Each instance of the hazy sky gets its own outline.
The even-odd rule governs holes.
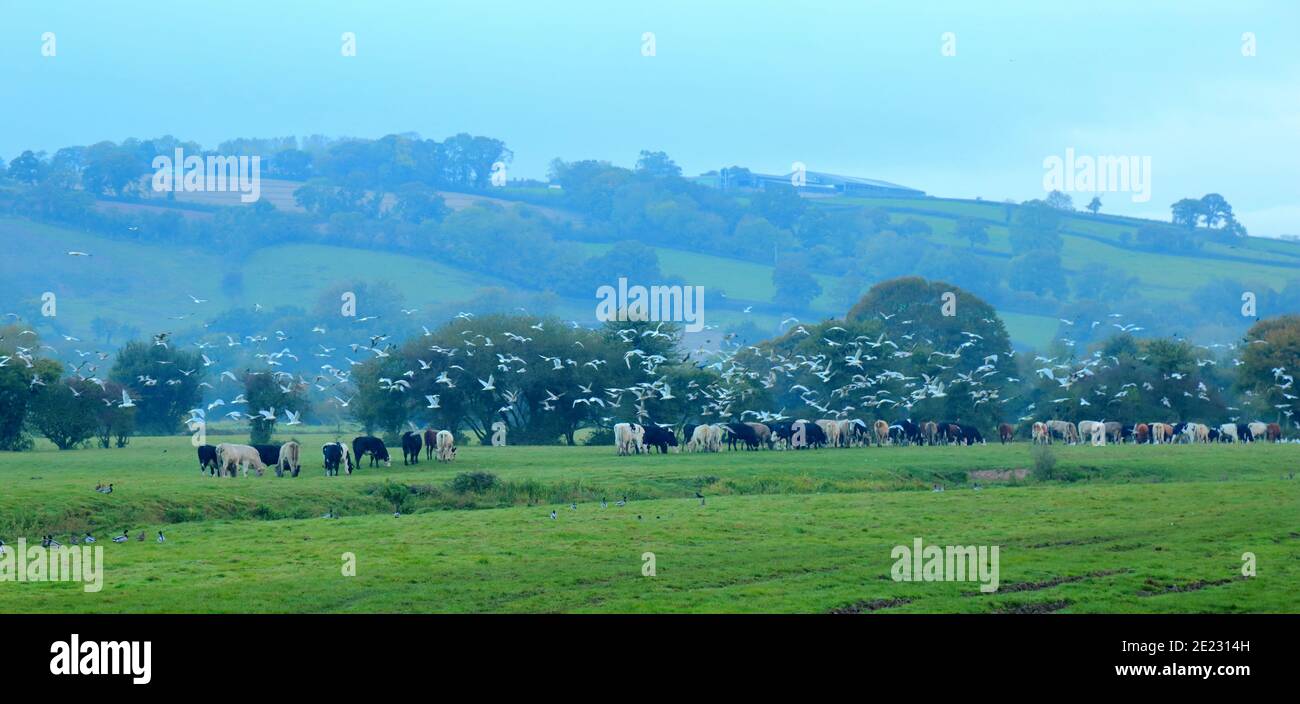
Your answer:
[[[636,1],[308,2],[69,2],[0,0],[0,157],[11,160],[18,151],[169,134],[214,146],[225,137],[319,134],[373,137],[410,130],[437,139],[462,131],[502,138],[516,154],[510,175],[543,177],[550,159],[598,158],[630,166],[641,148],[666,150],[689,175],[735,163],[766,172],[787,172],[796,160],[810,169],[885,179],[944,196],[1025,199],[1043,196],[1043,159],[1072,147],[1077,154],[1150,156],[1151,201],[1135,204],[1128,193],[1101,194],[1105,211],[1167,218],[1170,202],[1216,190],[1230,201],[1253,235],[1300,233],[1300,2],[1020,2],[810,2]],[[357,57],[340,56],[342,33],[357,34]],[[55,32],[57,57],[41,56],[42,33]],[[956,34],[956,56],[941,54],[944,32]],[[655,56],[641,55],[644,32],[655,35]],[[1242,56],[1245,32],[1256,36],[1256,56]],[[1092,196],[1074,193],[1077,207]]]

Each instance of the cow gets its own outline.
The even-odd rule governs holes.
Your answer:
[[[966,445],[981,444],[986,444],[980,432],[975,426],[964,424],[955,424],[960,434],[960,441]]]
[[[338,476],[340,468],[344,470],[349,476],[352,472],[354,467],[353,458],[349,447],[338,441],[322,445],[322,452],[326,476]]]
[[[895,424],[902,429],[902,435],[905,444],[911,444],[920,445],[922,441],[922,432],[920,427],[909,419],[905,419]]]
[[[276,465],[276,473],[278,477],[282,477],[285,471],[290,472],[291,477],[298,477],[301,467],[300,458],[301,448],[299,443],[291,440],[281,445],[278,454],[278,459]]]
[[[1265,439],[1267,438],[1268,428],[1267,424],[1257,421],[1246,424],[1250,432],[1252,441]]]
[[[435,437],[437,461],[449,462],[455,460],[457,450],[453,433],[447,430],[438,430]]]
[[[367,454],[371,455],[369,467],[374,467],[382,461],[385,467],[391,467],[391,460],[387,449],[382,439],[372,436],[359,436],[354,439],[352,445],[353,453],[357,463]]]
[[[1080,421],[1077,425],[1077,430],[1080,441],[1086,440],[1090,440],[1094,446],[1100,445],[1104,445],[1104,423],[1097,421]],[[1100,444],[1098,441],[1098,430],[1100,430]]]
[[[824,446],[827,441],[825,434],[821,427],[814,423],[804,420],[798,420],[791,423],[789,441],[790,447],[794,449],[803,449]]]
[[[412,431],[407,431],[401,436],[401,440],[404,466],[408,465],[418,465],[421,452],[423,446],[422,437],[420,433]]]
[[[1246,443],[1250,443],[1254,442],[1255,437],[1250,424],[1242,423],[1238,423],[1236,426],[1237,437],[1239,442]]]
[[[1195,443],[1206,443],[1210,442],[1210,438],[1209,434],[1211,429],[1207,425],[1199,423],[1192,423]]]
[[[1104,431],[1108,441],[1117,444],[1121,444],[1124,436],[1124,428],[1121,423],[1114,421],[1109,421],[1103,423]]]
[[[1014,429],[1012,425],[1004,422],[1004,423],[999,424],[998,429],[1000,444],[1005,444],[1013,442],[1014,434]]]
[[[873,426],[876,442],[878,446],[883,446],[889,442],[889,424],[883,420],[878,420],[874,422]]]
[[[871,446],[871,429],[866,422],[860,419],[853,419],[848,422],[849,445],[853,447]]]
[[[1034,422],[1031,429],[1031,435],[1033,444],[1051,444],[1051,435],[1046,424],[1042,422]]]
[[[1060,435],[1063,440],[1072,445],[1079,443],[1079,438],[1076,426],[1066,421],[1056,420],[1047,421],[1047,427],[1050,434]]]
[[[836,434],[839,447],[847,448],[853,446],[853,425],[851,420],[843,419],[836,422]]]
[[[433,459],[436,443],[437,431],[430,429],[425,429],[423,432],[423,443],[425,447],[425,459],[429,460]]]
[[[823,419],[815,420],[816,425],[822,430],[827,439],[827,444],[833,447],[838,447],[839,443],[839,426],[836,421]]]
[[[1238,426],[1233,423],[1224,423],[1219,428],[1219,442],[1233,443],[1238,441]]]
[[[1152,440],[1153,444],[1160,444],[1171,441],[1172,427],[1168,424],[1160,422],[1154,422],[1149,424],[1151,431]]]
[[[252,445],[257,451],[261,461],[265,466],[278,466],[281,445],[265,444]]]
[[[927,421],[922,424],[922,436],[925,444],[934,445],[938,442],[938,427],[936,423],[932,421]]]
[[[675,448],[678,447],[678,441],[675,433],[669,428],[665,428],[653,423],[650,423],[643,426],[643,432],[641,444],[648,449],[650,447],[654,447],[658,448],[661,454],[667,454],[670,446]]]
[[[247,477],[247,470],[250,465],[255,469],[257,476],[262,476],[265,468],[257,449],[249,445],[226,443],[222,443],[217,446],[217,453],[222,475],[234,477],[237,471],[242,472],[242,476]]]
[[[695,430],[698,426],[686,422],[683,426],[682,436],[681,439],[683,443],[683,448],[692,439]]]
[[[219,468],[219,463],[216,446],[208,444],[197,446],[197,452],[201,474],[206,470],[210,476],[215,476]]]
[[[640,424],[626,423],[619,423],[614,426],[615,443],[617,454],[622,456],[641,452],[641,443],[644,433],[644,429]]]
[[[1276,423],[1268,423],[1266,427],[1265,437],[1270,442],[1278,443],[1282,441],[1282,430],[1280,424]]]
[[[720,452],[722,448],[724,436],[724,426],[720,424],[713,424],[709,426],[710,430],[709,439],[709,448],[711,452]]]
[[[698,425],[693,427],[685,445],[685,452],[708,452],[712,451],[711,436],[711,426],[707,425]]]
[[[727,434],[727,445],[729,450],[737,449],[742,443],[745,449],[753,450],[757,450],[760,442],[757,434],[751,426],[744,423],[734,422],[726,425],[724,428]]]
[[[769,426],[763,423],[755,422],[748,422],[747,424],[753,429],[760,444],[768,447],[768,449],[772,449],[772,432]]]
[[[1137,423],[1134,429],[1134,440],[1136,444],[1146,444],[1150,442],[1151,434],[1149,426],[1144,423]]]

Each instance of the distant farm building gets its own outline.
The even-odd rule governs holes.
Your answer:
[[[695,182],[722,190],[763,190],[770,186],[793,186],[800,195],[807,197],[829,197],[840,196],[917,198],[926,196],[924,191],[880,180],[810,171],[802,172],[802,183],[798,183],[793,172],[783,175],[754,173],[742,167],[731,167],[706,173],[694,178]]]

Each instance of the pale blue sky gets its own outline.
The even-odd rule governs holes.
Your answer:
[[[1151,156],[1152,200],[1133,204],[1127,194],[1102,195],[1106,211],[1166,218],[1172,201],[1217,190],[1229,199],[1253,234],[1300,233],[1300,2],[866,2],[580,1],[406,2],[65,2],[0,0],[0,157],[10,159],[19,151],[169,133],[211,146],[228,137],[320,134],[374,137],[408,130],[439,139],[460,130],[502,138],[516,152],[512,176],[543,176],[551,158],[599,158],[630,166],[641,148],[664,149],[690,174],[730,164],[783,173],[797,160],[811,169],[893,180],[938,195],[995,199],[1042,197],[1043,158],[1073,147],[1079,154]],[[356,58],[340,57],[340,35],[349,30],[359,37]],[[41,33],[56,33],[58,56],[41,57]],[[655,32],[657,56],[641,56],[641,33]],[[957,56],[940,55],[942,33],[956,33]],[[1242,33],[1257,35],[1257,56],[1242,57]]]

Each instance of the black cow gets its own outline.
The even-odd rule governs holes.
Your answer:
[[[1236,423],[1238,442],[1247,443],[1254,442],[1254,436],[1248,424],[1242,423]]]
[[[693,436],[694,431],[697,425],[688,423],[683,426],[683,431],[682,442],[689,442]]]
[[[420,433],[407,431],[402,436],[402,444],[404,459],[404,465],[411,464],[418,464],[421,450],[423,445]]]
[[[978,443],[983,444],[984,440],[979,430],[973,426],[965,424],[956,424],[960,431],[962,441],[967,445],[972,445]]]
[[[210,476],[215,476],[219,468],[219,461],[217,455],[216,447],[209,444],[205,444],[197,447],[197,454],[200,465],[200,469],[201,475],[206,468]]]
[[[387,449],[382,439],[372,436],[359,436],[352,442],[354,458],[358,465],[365,454],[370,454],[370,467],[376,466],[381,460],[386,467],[391,467],[391,460]]]
[[[644,432],[642,443],[648,448],[652,446],[657,447],[661,454],[666,454],[669,446],[678,447],[678,440],[676,435],[671,429],[663,428],[653,423],[643,424]]]
[[[946,445],[950,443],[958,443],[962,442],[962,435],[960,427],[955,423],[947,421],[942,421],[937,424],[937,436],[940,444]]]
[[[277,466],[279,462],[280,445],[260,444],[252,446],[256,449],[263,464],[269,467]]]
[[[727,432],[728,440],[728,450],[736,450],[740,443],[744,443],[745,449],[756,450],[759,448],[760,441],[753,427],[745,423],[734,422],[726,424],[725,428]]]
[[[922,432],[920,426],[907,419],[900,421],[895,425],[902,428],[902,434],[904,439],[907,444],[918,445],[922,444]]]

